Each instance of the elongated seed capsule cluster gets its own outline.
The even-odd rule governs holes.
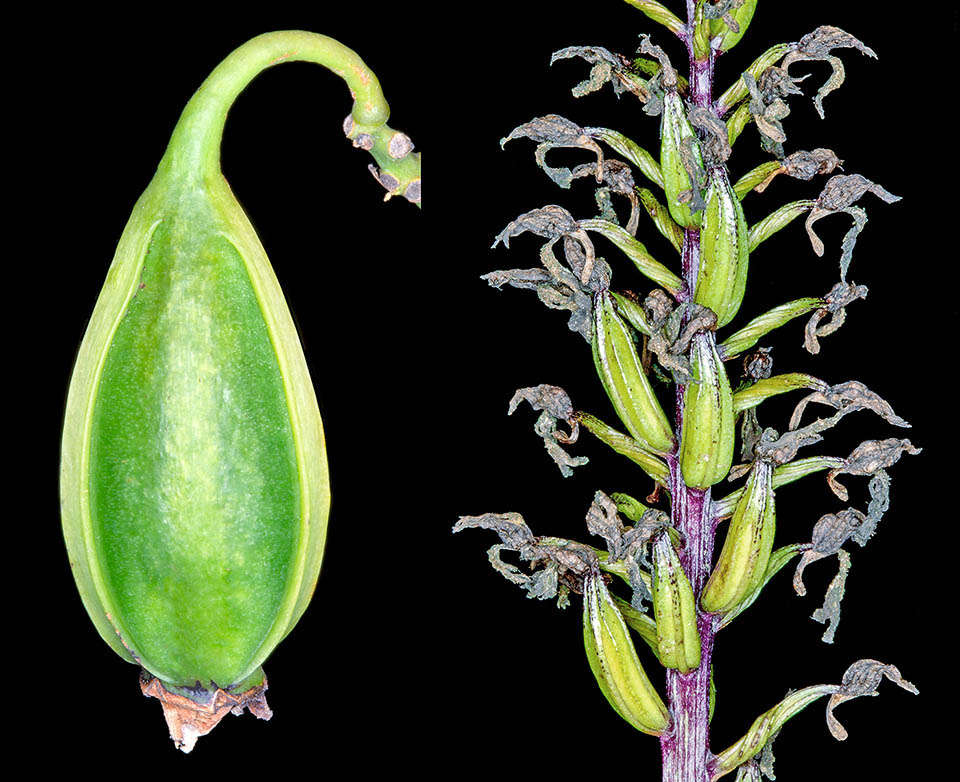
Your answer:
[[[730,612],[761,587],[773,547],[775,531],[775,506],[771,462],[757,459],[752,469],[748,481],[732,516],[718,561],[701,595],[701,608],[708,612]]]
[[[584,644],[589,664],[602,692],[619,715],[637,729],[645,733],[659,735],[668,728],[670,721],[668,710],[654,688],[640,662],[628,629],[601,576],[597,574],[585,577],[583,621]]]
[[[743,300],[747,281],[749,250],[749,231],[740,200],[731,187],[725,165],[711,167],[705,200],[706,205],[700,237],[701,253],[699,272],[694,297],[695,302],[711,309],[717,314],[717,327],[723,327],[735,317]]]
[[[732,466],[735,436],[733,395],[727,375],[713,340],[706,333],[699,333],[692,340],[691,357],[693,381],[685,387],[685,413],[682,426],[679,459],[685,485],[698,488],[706,488],[724,479]]]
[[[663,533],[658,536],[652,546],[653,577],[652,598],[656,628],[659,659],[664,666],[686,673],[699,666],[701,657],[701,645],[697,625],[697,615],[695,598],[691,586],[669,534]]]
[[[593,356],[598,374],[615,410],[631,435],[661,454],[672,450],[674,443],[672,429],[644,371],[629,329],[617,314],[609,291],[603,290],[594,296],[594,331],[592,341]]]
[[[493,513],[483,524],[499,531],[503,544],[489,551],[495,568],[534,597],[568,599],[558,586],[558,567],[568,588],[582,591],[584,644],[591,670],[605,696],[620,716],[640,731],[662,736],[664,779],[714,780],[738,768],[737,780],[758,775],[757,754],[765,754],[785,721],[816,698],[831,695],[827,722],[837,739],[847,735],[832,719],[831,708],[842,700],[873,692],[881,674],[914,691],[894,667],[863,659],[849,669],[841,685],[820,685],[793,693],[758,718],[740,741],[718,755],[707,742],[715,699],[712,658],[715,633],[749,608],[776,573],[804,550],[794,583],[799,585],[804,563],[833,551],[851,534],[867,539],[888,502],[886,469],[910,443],[896,438],[864,443],[846,459],[822,456],[796,460],[796,452],[851,411],[869,409],[898,426],[907,425],[877,396],[855,381],[832,386],[806,373],[771,374],[766,347],[743,363],[747,380],[734,395],[724,364],[791,319],[813,312],[803,345],[814,354],[817,339],[841,325],[847,305],[867,291],[845,280],[852,244],[866,217],[854,203],[864,188],[888,201],[896,198],[859,175],[833,177],[818,199],[787,203],[749,229],[740,201],[751,191],[762,192],[777,173],[804,179],[830,172],[840,161],[829,149],[783,157],[781,118],[787,114],[783,98],[798,89],[786,68],[794,61],[827,60],[835,71],[814,100],[816,106],[844,77],[833,48],[853,48],[874,54],[842,29],[824,26],[794,43],[772,46],[716,101],[712,94],[716,55],[738,44],[754,16],[758,0],[687,3],[687,22],[681,22],[658,0],[626,0],[682,38],[690,57],[690,80],[680,80],[665,52],[645,35],[639,51],[659,61],[622,57],[599,47],[569,47],[553,57],[581,56],[596,67],[573,94],[592,92],[606,80],[647,102],[646,113],[661,115],[660,162],[623,135],[604,128],[582,128],[553,114],[517,130],[539,141],[536,162],[563,188],[580,175],[595,173],[602,216],[579,221],[556,205],[521,216],[511,227],[537,213],[527,228],[549,240],[541,255],[545,269],[500,271],[497,278],[520,288],[535,288],[548,307],[572,309],[570,327],[590,340],[597,373],[628,435],[585,412],[543,407],[546,421],[578,424],[643,469],[658,485],[646,502],[666,501],[671,515],[622,494],[598,494],[587,516],[588,531],[605,539],[607,550],[583,546],[589,555],[575,562],[567,556],[577,544],[565,539],[538,537]],[[849,212],[855,225],[844,239],[840,283],[824,296],[795,299],[754,318],[718,345],[713,331],[734,321],[744,300],[751,251],[798,216],[810,212],[806,227],[818,256],[824,248],[810,228],[816,218],[840,211]],[[834,478],[845,473],[872,476],[868,514],[854,510],[828,543],[790,544],[774,550],[776,488],[823,469],[830,487],[846,502],[846,490]],[[646,298],[608,290],[616,265],[607,266],[580,237],[595,232],[611,242],[657,290]],[[725,162],[738,135],[752,121],[777,160],[757,166],[732,185]],[[784,435],[760,428],[754,408],[766,399],[799,388],[814,390],[795,410]],[[682,255],[682,277],[654,258],[637,235],[641,202],[660,234]],[[666,710],[640,664],[627,629],[635,631],[667,670],[670,707]],[[575,171],[548,168],[542,155],[553,146],[589,148],[598,161]],[[596,142],[603,141],[665,191],[665,209],[651,191],[637,187],[622,162],[604,160]],[[679,430],[679,442],[660,406],[644,367],[656,378],[679,386],[673,420]],[[544,565],[541,579],[522,576],[495,555],[502,549],[515,551],[534,568]],[[835,625],[835,593],[842,590],[846,559],[815,619]],[[833,407],[836,415],[800,428],[802,412],[814,400]],[[745,486],[717,500],[708,490],[725,479],[738,480],[749,472]],[[630,197],[630,217],[623,226],[610,198],[613,192]],[[626,581],[634,592],[630,601],[607,591],[612,576]],[[742,418],[743,464],[732,470],[738,413]],[[550,250],[561,236],[569,244],[566,269]],[[558,433],[547,448],[576,440],[577,426]],[[713,549],[716,523],[729,518],[721,551]],[[634,523],[628,530],[619,514]]]

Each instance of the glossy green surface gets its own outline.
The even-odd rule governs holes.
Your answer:
[[[223,234],[207,203],[187,200],[157,226],[144,261],[139,286],[121,318],[106,355],[91,418],[89,488],[90,523],[116,630],[147,668],[174,684],[232,685],[245,674],[271,630],[284,601],[296,559],[301,520],[299,477],[291,420],[276,352],[244,260]]]

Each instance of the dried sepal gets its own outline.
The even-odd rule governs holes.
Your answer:
[[[749,91],[750,99],[747,107],[760,133],[762,149],[780,158],[784,157],[783,143],[787,138],[782,126],[782,120],[788,116],[790,111],[785,99],[788,95],[802,94],[795,81],[784,70],[771,65],[757,79],[751,73],[744,73],[742,78]]]
[[[602,492],[597,492],[586,517],[588,531],[605,539],[607,552],[597,551],[600,568],[625,580],[631,587],[633,594],[630,605],[638,611],[642,611],[644,602],[650,600],[653,580],[649,555],[652,542],[667,530],[671,529],[669,516],[663,511],[655,509],[645,509],[636,519],[632,527],[626,529],[618,516],[619,504]]]
[[[569,287],[562,283],[542,269],[516,269],[512,270],[498,270],[480,277],[499,290],[503,285],[536,290],[539,298],[550,309],[571,311],[568,322],[568,329],[580,333],[589,343],[592,332],[592,298],[577,288]]]
[[[748,67],[745,74],[755,81],[770,67],[776,64],[790,49],[790,44],[782,43],[771,47],[762,54]],[[732,108],[748,97],[750,93],[747,82],[742,75],[739,79],[718,98],[715,104],[716,111],[721,117]]]
[[[804,346],[807,351],[812,354],[817,354],[820,350],[818,338],[830,335],[839,329],[846,320],[846,307],[857,299],[865,299],[868,293],[868,287],[851,283],[839,282],[828,293],[823,299],[823,306],[816,309],[805,327]],[[821,326],[821,321],[829,315],[831,320]]]
[[[217,686],[209,693],[207,700],[203,703],[167,689],[160,679],[141,668],[140,684],[143,696],[156,698],[160,701],[171,738],[178,749],[186,753],[191,752],[199,738],[210,733],[228,713],[241,716],[245,709],[259,719],[270,720],[273,715],[265,696],[268,684],[265,676],[260,684],[239,693],[230,692]]]
[[[837,476],[844,474],[859,476],[873,476],[895,464],[904,453],[915,455],[921,453],[922,449],[914,447],[908,439],[888,438],[883,440],[871,440],[861,443],[844,461],[843,465],[833,469],[828,473],[827,482],[833,492],[843,501],[847,501],[849,497],[847,490],[836,480]]]
[[[845,740],[848,735],[847,730],[834,718],[833,711],[836,706],[851,699],[866,695],[875,695],[880,683],[884,677],[901,688],[918,695],[918,689],[911,683],[905,680],[895,666],[870,659],[862,659],[851,665],[844,674],[839,687],[831,696],[827,704],[826,715],[828,727],[832,735],[838,740]]]
[[[817,621],[828,625],[821,639],[827,643],[833,643],[841,611],[841,604],[851,563],[849,555],[841,548],[848,540],[852,540],[862,547],[873,536],[878,522],[889,506],[889,476],[881,469],[870,481],[871,500],[867,514],[853,508],[848,508],[835,514],[831,513],[823,515],[814,527],[810,544],[802,545],[803,554],[794,573],[793,586],[796,593],[801,596],[807,594],[803,581],[803,572],[809,564],[833,555],[838,557],[839,564],[838,571],[828,587],[821,607],[811,617]]]
[[[586,514],[586,525],[589,533],[603,538],[606,543],[610,560],[616,561],[622,559],[625,547],[624,538],[624,525],[619,516],[616,502],[603,492],[598,490]]]
[[[647,54],[659,61],[660,69],[658,77],[662,85],[665,90],[674,90],[678,89],[679,83],[679,77],[676,70],[673,67],[665,51],[657,45],[652,43],[651,38],[648,34],[640,34],[640,45],[637,51],[642,54]]]
[[[771,355],[772,349],[762,347],[743,358],[743,377],[745,382],[750,383],[754,383],[771,377],[773,366],[773,360]]]
[[[552,251],[553,244],[560,239],[564,239],[564,251],[569,270],[573,272],[579,282],[568,285],[575,288],[578,283],[583,290],[593,293],[608,288],[610,276],[608,266],[596,258],[594,247],[582,224],[574,219],[566,209],[556,205],[550,205],[525,213],[509,223],[495,239],[492,248],[501,242],[508,248],[510,238],[528,232],[550,240],[541,251],[541,261],[549,273],[559,282],[568,283],[569,272],[557,260]],[[624,230],[612,224],[619,232]]]
[[[841,212],[849,214],[853,218],[854,224],[842,240],[840,265],[842,282],[846,282],[846,275],[852,256],[857,237],[867,222],[866,212],[861,208],[853,205],[867,192],[871,192],[886,203],[894,203],[901,198],[892,194],[879,185],[858,174],[851,175],[835,175],[828,180],[806,220],[805,227],[815,253],[822,257],[825,247],[812,228],[813,224],[823,217]]]
[[[700,147],[707,160],[714,163],[727,161],[732,151],[729,139],[727,126],[714,111],[706,107],[693,106],[688,113],[690,124],[701,132],[700,136],[701,140]]]
[[[851,561],[848,553],[841,549],[837,553],[839,565],[837,573],[831,581],[825,593],[823,604],[810,616],[816,621],[827,626],[821,638],[824,643],[832,644],[841,616],[841,605],[845,592],[846,581],[851,565]]]
[[[572,457],[562,448],[560,444],[571,444],[577,441],[579,434],[579,426],[569,397],[562,388],[544,384],[539,386],[518,389],[510,401],[507,414],[512,416],[522,400],[528,402],[535,411],[542,411],[534,427],[536,434],[543,439],[545,448],[560,470],[563,477],[571,477],[573,468],[588,464],[588,457]],[[556,427],[559,419],[570,425],[570,432],[566,433]]]
[[[609,285],[610,270],[602,260],[592,259],[591,279],[587,285],[582,284],[576,273],[582,274],[587,262],[587,257],[579,243],[570,237],[564,237],[565,256],[571,268],[564,267],[557,259],[553,252],[554,239],[541,248],[540,257],[544,269],[526,269],[498,270],[481,276],[490,286],[499,289],[506,285],[522,289],[535,290],[540,300],[550,309],[569,311],[568,329],[581,334],[588,343],[592,337],[593,306],[592,301],[593,288],[601,288]],[[515,228],[519,233],[526,229],[521,225]],[[508,235],[503,238],[505,244],[510,240]]]
[[[641,305],[634,299],[622,294],[612,293],[618,312],[634,328],[647,337],[646,348],[647,354],[655,356],[662,367],[672,373],[676,382],[688,383],[692,381],[691,367],[687,354],[691,341],[698,332],[715,330],[717,326],[716,314],[709,308],[687,302],[674,307],[665,292],[658,289],[651,292]]]
[[[868,492],[871,500],[868,504],[866,517],[851,537],[862,547],[874,533],[878,522],[889,508],[889,493],[890,479],[886,471],[881,469],[872,476],[868,484]]]
[[[473,528],[487,529],[497,533],[502,541],[488,549],[488,557],[494,569],[508,580],[524,588],[529,598],[544,599],[561,598],[561,608],[564,604],[565,591],[560,589],[561,580],[570,580],[576,587],[588,574],[598,572],[598,561],[596,553],[588,546],[564,539],[539,537],[534,535],[521,515],[513,512],[460,517],[452,531],[456,533]],[[502,560],[500,554],[504,551],[516,552],[521,560],[531,563],[532,574],[525,573],[515,566]]]
[[[538,143],[535,155],[536,162],[550,178],[562,188],[570,188],[571,172],[568,168],[553,168],[547,165],[545,156],[548,151],[555,148],[580,148],[596,154],[598,167],[603,165],[603,153],[601,148],[584,130],[574,123],[558,115],[551,115],[536,118],[516,128],[500,141],[501,148],[508,142],[517,138],[526,137]],[[601,181],[598,174],[597,182]]]
[[[778,167],[770,172],[767,177],[753,188],[758,192],[763,192],[777,175],[782,174],[805,181],[810,181],[814,176],[832,173],[837,168],[842,166],[842,162],[832,150],[820,148],[809,151],[803,150],[792,153],[780,161]]]
[[[856,509],[848,508],[836,514],[825,514],[816,524],[813,531],[811,543],[802,545],[804,552],[794,574],[793,585],[797,594],[803,596],[806,592],[802,579],[803,572],[810,563],[835,554],[838,558],[838,571],[827,588],[822,606],[811,615],[813,619],[827,626],[821,639],[826,643],[833,643],[841,612],[841,605],[851,564],[849,554],[841,548],[846,541],[851,539],[863,547],[873,534],[878,522],[889,506],[889,476],[881,469],[871,479],[869,488],[871,499],[866,515]]]
[[[692,368],[687,355],[692,340],[698,333],[717,330],[717,314],[707,307],[694,303],[684,302],[671,312],[660,330],[653,333],[649,339],[647,347],[655,355],[663,368],[673,373],[675,382],[682,383],[693,382]]]
[[[867,518],[863,513],[853,508],[848,508],[837,513],[824,514],[814,526],[811,541],[806,547],[795,571],[793,585],[797,594],[802,596],[807,593],[802,580],[803,572],[809,564],[837,553],[848,539],[857,537],[857,531]]]
[[[576,233],[579,229],[579,224],[567,210],[557,205],[549,205],[541,208],[532,210],[521,215],[509,223],[501,233],[497,235],[491,247],[495,248],[501,241],[508,249],[510,239],[525,232],[530,232],[540,237],[555,240],[565,235]]]
[[[755,457],[760,460],[768,461],[778,466],[785,465],[794,460],[799,448],[818,443],[823,439],[820,432],[829,427],[835,422],[820,421],[795,431],[788,431],[780,436],[775,430],[767,428],[764,432],[764,436],[755,448]]]
[[[793,62],[806,61],[825,61],[832,66],[831,78],[818,89],[814,104],[820,117],[824,117],[822,101],[824,97],[842,84],[845,77],[845,71],[841,60],[830,52],[837,48],[853,48],[870,57],[876,59],[876,53],[852,35],[839,28],[830,26],[822,26],[803,37],[783,59],[781,66],[786,71]]]
[[[609,81],[618,96],[625,92],[631,93],[644,102],[649,101],[650,93],[647,81],[636,73],[630,59],[599,46],[571,46],[553,53],[550,62],[551,66],[558,60],[580,57],[592,65],[589,78],[575,86],[572,90],[573,97],[580,97],[599,90]]]
[[[891,406],[877,394],[871,391],[860,381],[848,381],[832,386],[819,386],[817,392],[806,397],[798,403],[790,419],[789,429],[793,430],[797,428],[807,405],[813,402],[830,406],[844,414],[860,410],[870,410],[888,422],[899,427],[909,428],[910,424],[895,414]]]
[[[605,160],[601,169],[599,178],[607,186],[597,190],[599,200],[601,192],[615,193],[624,197],[630,202],[631,210],[625,229],[629,233],[635,237],[638,228],[640,203],[631,169],[627,164],[617,160]],[[571,174],[571,180],[586,176],[597,177],[597,163],[588,163],[576,167]],[[616,215],[612,208],[605,209],[601,207],[602,217],[616,221]],[[609,217],[602,212],[611,213]]]

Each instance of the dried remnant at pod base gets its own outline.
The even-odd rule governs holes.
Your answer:
[[[62,447],[61,484],[62,523],[71,565],[84,605],[104,640],[126,660],[142,666],[142,692],[161,701],[173,740],[186,753],[229,712],[271,717],[264,695],[267,685],[261,665],[306,610],[319,573],[329,508],[329,484],[323,432],[316,398],[296,330],[273,270],[251,225],[220,172],[219,147],[227,111],[235,98],[258,72],[278,62],[301,60],[322,64],[345,79],[355,100],[346,135],[377,159],[377,179],[394,193],[420,204],[420,159],[408,137],[387,127],[388,109],[376,78],[354,52],[324,35],[296,31],[265,34],[243,45],[218,66],[185,108],[156,174],[132,212],[81,346],[69,390]]]

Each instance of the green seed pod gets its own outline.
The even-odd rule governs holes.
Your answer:
[[[664,666],[677,669],[682,673],[686,673],[700,666],[701,644],[697,626],[696,604],[692,589],[669,535],[661,533],[652,545],[653,575],[652,601],[656,626],[659,659]]]
[[[154,178],[136,205],[121,238],[81,346],[70,384],[62,442],[61,493],[63,531],[74,576],[86,609],[102,637],[121,657],[144,668],[143,691],[161,699],[173,740],[186,752],[230,710],[269,718],[262,663],[303,614],[317,580],[325,539],[330,494],[324,440],[317,402],[297,333],[277,280],[256,234],[219,170],[219,145],[227,111],[243,87],[264,67],[287,60],[311,60],[344,75],[355,97],[354,119],[371,136],[368,148],[388,150],[394,134],[385,124],[388,111],[376,79],[355,53],[330,38],[310,33],[286,32],[260,36],[237,50],[215,70],[185,108]],[[420,178],[409,149],[395,168],[377,158],[397,181],[401,193]]]
[[[684,481],[689,487],[706,488],[724,479],[732,466],[735,434],[732,390],[724,367],[718,355],[712,335],[700,332],[692,339],[691,360],[694,381],[686,386],[679,458]]]
[[[718,561],[701,595],[701,606],[704,611],[726,613],[735,609],[744,601],[750,598],[763,583],[773,547],[775,531],[775,506],[771,462],[757,460],[752,469],[747,484],[732,516]]]
[[[749,252],[749,233],[741,203],[730,184],[725,167],[717,166],[711,169],[706,197],[706,207],[701,234],[701,256],[694,301],[712,309],[718,316],[717,327],[722,327],[734,318],[742,302],[746,286]]]
[[[730,28],[722,18],[709,20],[709,31],[712,38],[720,37],[718,51],[728,51],[739,42],[746,31],[756,10],[757,0],[743,0],[741,7],[730,9],[729,14],[737,25],[737,31]]]
[[[615,310],[609,291],[603,291],[594,296],[594,330],[592,344],[594,359],[598,374],[618,415],[632,436],[656,452],[668,454],[674,447],[673,432],[645,374],[628,327],[622,321]]]
[[[583,620],[584,642],[589,664],[604,695],[619,715],[637,729],[647,734],[660,735],[670,726],[669,712],[644,671],[625,623],[602,578],[597,573],[584,579],[584,603]]]
[[[701,211],[691,211],[690,198],[681,199],[681,194],[694,191],[697,185],[691,181],[687,168],[684,164],[685,148],[689,149],[692,159],[687,161],[702,169],[703,165],[702,157],[696,135],[687,118],[683,100],[674,89],[665,93],[661,124],[661,144],[660,163],[668,209],[675,222],[684,227],[695,227],[701,224]]]

